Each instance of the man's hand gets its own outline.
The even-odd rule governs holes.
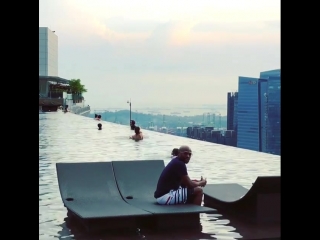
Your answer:
[[[199,187],[199,186],[203,187],[205,186],[207,182],[206,179],[201,178],[201,180],[191,180],[188,175],[186,175],[182,177],[182,179],[181,184],[182,184],[188,187],[192,188]]]
[[[204,187],[206,186],[207,182],[206,177],[204,180],[203,178],[200,182],[199,180],[199,186]]]
[[[191,181],[195,182],[199,182],[203,180],[203,179],[202,175],[200,180],[195,179]]]

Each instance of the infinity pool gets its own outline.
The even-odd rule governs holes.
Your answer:
[[[156,233],[140,231],[129,236],[123,234],[109,236],[108,234],[97,236],[89,236],[66,224],[67,211],[64,207],[60,196],[56,174],[55,163],[60,162],[88,162],[120,160],[146,160],[163,159],[166,165],[170,160],[170,154],[173,148],[182,145],[189,145],[194,153],[187,167],[190,177],[195,178],[206,177],[208,183],[238,183],[249,189],[258,176],[265,176],[280,175],[280,156],[263,153],[176,136],[143,130],[145,140],[138,142],[132,141],[128,137],[134,133],[128,128],[130,127],[102,121],[103,130],[99,131],[97,127],[98,122],[94,119],[69,113],[65,114],[59,112],[53,113],[39,114],[39,239],[240,239],[261,234],[263,230],[241,225],[238,220],[227,218],[220,214],[201,214],[202,231],[194,232],[184,231],[165,233]]]

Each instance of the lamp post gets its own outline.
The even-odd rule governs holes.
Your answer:
[[[130,109],[130,128],[131,126],[131,98],[130,101],[127,101],[128,105],[129,103]]]

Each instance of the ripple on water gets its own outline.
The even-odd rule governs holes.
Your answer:
[[[208,183],[238,183],[249,189],[257,176],[280,175],[280,156],[262,153],[175,136],[143,130],[145,137],[144,141],[136,142],[129,139],[132,132],[129,127],[102,121],[103,131],[97,131],[97,121],[89,118],[72,114],[54,113],[47,114],[39,114],[39,239],[93,239],[93,236],[83,238],[82,233],[77,233],[77,238],[67,225],[65,219],[67,215],[60,196],[56,173],[55,164],[59,162],[87,162],[121,160],[146,160],[163,159],[166,165],[170,160],[170,154],[173,148],[182,145],[189,145],[192,149],[193,155],[188,167],[190,178],[199,178],[203,176],[207,178]],[[129,239],[140,239],[144,238],[161,239],[239,239],[243,238],[231,221],[218,214],[201,214],[202,231],[194,233],[189,231],[169,233],[144,233],[132,235]],[[112,239],[109,237],[101,236],[94,239]],[[113,239],[123,239],[119,236]]]

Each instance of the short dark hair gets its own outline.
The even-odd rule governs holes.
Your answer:
[[[135,130],[135,121],[133,120],[130,121],[130,126],[131,130]]]
[[[136,125],[134,130],[136,134],[139,134],[140,132],[140,127],[137,126]]]

